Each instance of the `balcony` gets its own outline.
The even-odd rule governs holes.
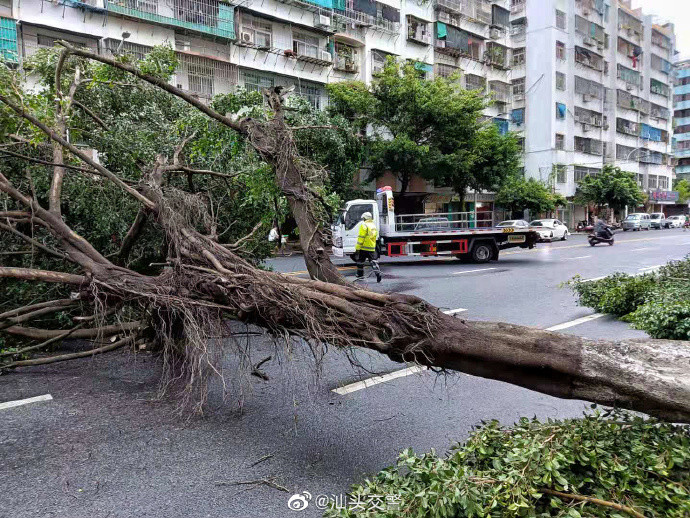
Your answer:
[[[332,13],[336,20],[346,24],[350,24],[357,28],[370,29],[396,35],[400,33],[400,10],[387,5],[372,1],[367,4],[367,12],[346,8],[345,6],[339,7],[334,4],[335,9]],[[278,0],[289,3],[294,0]],[[322,0],[326,2],[331,0]]]
[[[604,144],[602,141],[590,138],[575,136],[574,139],[575,146],[574,147],[575,151],[599,156],[603,155]]]
[[[178,28],[230,40],[235,38],[234,21],[234,6],[218,0],[173,0],[169,2],[161,0],[106,0],[106,6],[109,12],[116,13],[127,17],[144,20],[174,28]]]
[[[650,82],[650,91],[655,94],[663,96],[668,98],[670,95],[670,87],[666,84],[651,77]]]
[[[618,13],[619,13],[618,24],[619,33],[636,43],[641,43],[643,39],[643,22],[622,8],[619,8]]]
[[[0,60],[4,60],[13,63],[18,63],[17,31],[16,28],[16,21],[12,19],[0,17]]]
[[[416,43],[424,45],[431,45],[431,35],[429,27],[430,23],[418,18],[408,15],[407,18],[407,40]]]
[[[359,54],[357,49],[341,43],[337,42],[335,44],[335,54],[334,69],[340,71],[353,74],[359,72]]]
[[[494,42],[486,42],[486,50],[484,54],[484,62],[488,65],[499,69],[503,69],[507,68],[508,48]]]
[[[670,116],[670,110],[662,106],[654,104],[655,103],[650,103],[650,116],[658,119],[669,120]]]
[[[511,93],[511,89],[512,85],[501,81],[489,81],[489,91],[490,95],[495,102],[500,103],[506,103],[510,102]]]
[[[621,118],[616,118],[616,131],[627,135],[637,137],[639,134],[639,125],[638,123]]]
[[[630,90],[641,87],[641,76],[639,72],[630,69],[618,64],[617,67],[617,78],[623,80],[626,84],[626,89]]]
[[[574,109],[574,118],[577,123],[581,123],[590,126],[599,127],[603,127],[603,116],[601,113],[591,110],[586,109],[576,106]]]
[[[592,69],[599,72],[604,71],[604,61],[603,57],[595,53],[581,47],[575,46],[575,62],[579,64]]]
[[[650,107],[650,103],[638,97],[633,95],[626,91],[618,89],[617,92],[617,105],[622,108],[638,111],[644,114],[649,114]]]
[[[524,13],[526,6],[526,0],[511,0],[510,7],[511,16],[512,15],[519,15]]]

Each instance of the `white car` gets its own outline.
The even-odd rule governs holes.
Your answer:
[[[675,216],[670,216],[666,219],[667,225],[671,228],[679,228],[683,226],[685,221],[685,217],[681,215],[673,215]]]
[[[559,220],[555,219],[542,219],[533,221],[529,224],[539,235],[541,240],[547,240],[552,241],[556,239],[567,240],[570,233],[566,225]]]
[[[524,220],[507,220],[503,221],[496,225],[497,228],[513,227],[516,228],[525,229],[529,227],[529,224]]]

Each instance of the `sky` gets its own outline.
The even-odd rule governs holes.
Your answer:
[[[658,16],[660,22],[674,22],[676,38],[676,47],[680,53],[678,59],[690,58],[690,0],[632,0],[632,8],[642,7],[644,13]]]

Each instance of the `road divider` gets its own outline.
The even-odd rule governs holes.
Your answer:
[[[47,401],[53,399],[51,394],[44,394],[46,395],[37,396],[25,399],[6,402],[0,404],[0,410],[8,409],[33,403],[43,401]]]

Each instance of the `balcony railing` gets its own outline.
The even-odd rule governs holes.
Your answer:
[[[603,142],[599,140],[575,136],[574,138],[575,150],[581,152],[589,154],[599,155],[603,155]]]
[[[235,39],[234,20],[234,6],[218,0],[175,0],[168,2],[161,0],[106,0],[106,7],[108,11],[122,15],[168,26],[186,29],[192,31],[227,39]]]

